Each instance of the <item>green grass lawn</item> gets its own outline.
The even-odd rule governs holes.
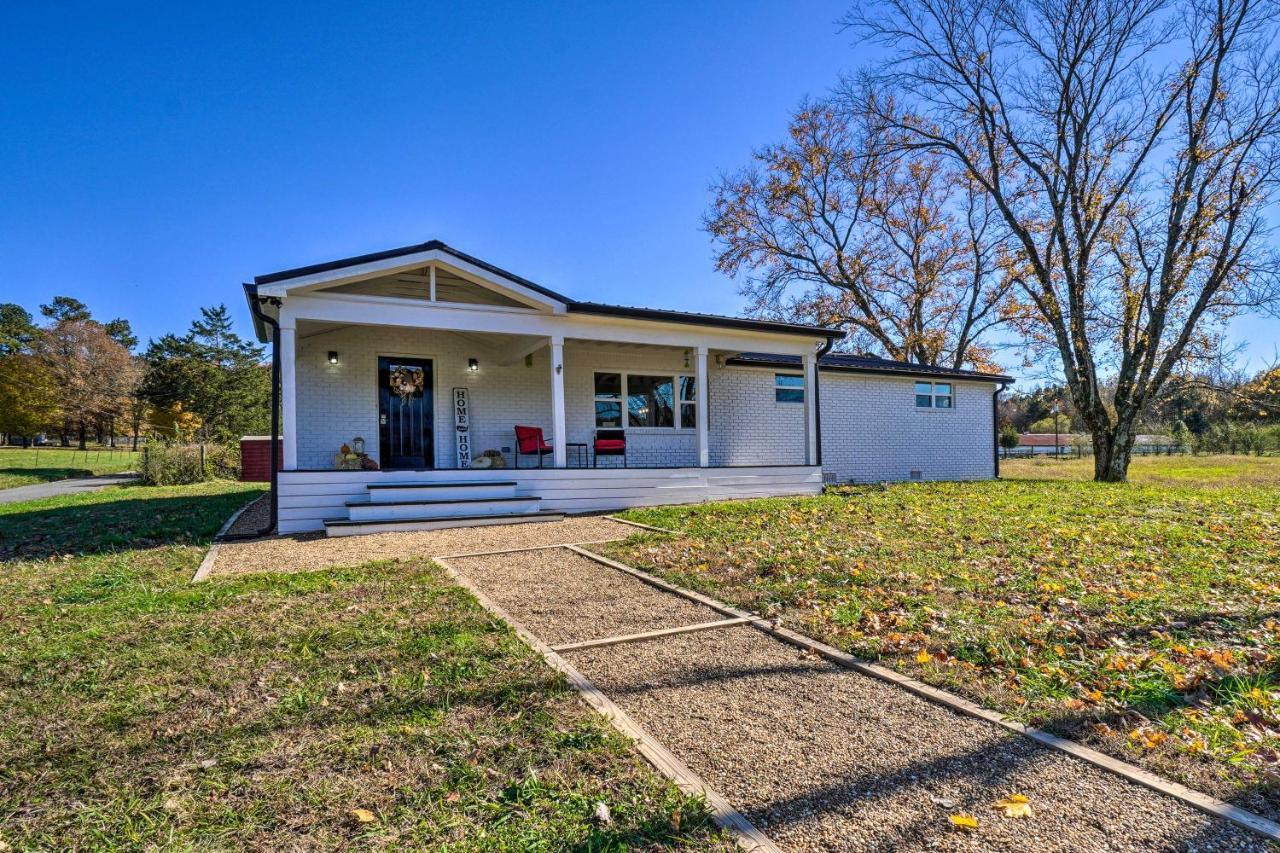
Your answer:
[[[82,477],[136,470],[140,454],[120,448],[93,448],[83,451],[66,448],[42,448],[0,448],[0,489],[8,488],[76,477]]]
[[[1280,457],[1261,457],[1242,455],[1209,455],[1199,456],[1183,455],[1179,456],[1140,456],[1133,459],[1129,474],[1130,483],[1161,486],[1220,487],[1233,488],[1243,486],[1280,488]],[[1091,458],[1055,460],[1051,457],[1001,460],[1001,476],[1006,479],[1057,479],[1079,481],[1091,481],[1093,477],[1093,462]]]
[[[129,487],[0,508],[0,849],[173,848],[303,849],[378,846],[470,850],[617,850],[679,845],[700,849],[728,847],[709,822],[705,807],[661,779],[541,660],[426,559],[286,575],[264,575],[189,584],[212,535],[232,510],[261,492],[251,485],[220,483],[174,488]],[[599,802],[608,805],[610,820],[596,817]]]
[[[1146,458],[1135,463],[1135,484],[1103,485],[1074,480],[1078,463],[1007,464],[1010,475],[1042,478],[965,484],[907,484],[839,489],[822,497],[749,501],[631,511],[630,519],[681,531],[676,535],[653,534],[606,548],[612,555],[689,586],[784,620],[841,648],[947,687],[1025,720],[1053,728],[1222,796],[1240,798],[1275,815],[1280,811],[1280,516],[1280,459]],[[1069,479],[1042,479],[1051,472]]]

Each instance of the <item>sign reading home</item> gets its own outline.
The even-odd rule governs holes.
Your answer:
[[[472,451],[469,427],[470,423],[469,400],[468,388],[462,387],[453,388],[453,402],[457,455],[457,466],[461,469],[470,469],[472,460]]]

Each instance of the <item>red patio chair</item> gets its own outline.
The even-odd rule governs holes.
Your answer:
[[[623,467],[627,467],[625,430],[619,429],[600,429],[596,431],[593,447],[594,451],[592,467],[597,467],[599,456],[623,456]]]
[[[553,447],[544,439],[542,429],[538,427],[516,425],[514,429],[516,438],[515,468],[519,468],[519,458],[523,455],[537,455],[539,468],[544,467],[544,457],[553,452]]]

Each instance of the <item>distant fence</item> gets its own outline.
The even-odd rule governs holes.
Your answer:
[[[1052,447],[1021,447],[1001,449],[1001,458],[1006,459],[1052,458],[1069,459],[1076,459],[1092,455],[1092,446],[1086,445],[1063,446],[1057,454]],[[1132,450],[1133,456],[1182,455],[1192,453],[1190,447],[1168,444],[1148,444],[1136,445]]]
[[[64,447],[48,445],[39,446],[33,445],[25,448],[14,446],[0,446],[0,451],[4,451],[4,467],[32,468],[47,467],[64,467],[73,468],[80,464],[87,466],[103,462],[122,461],[138,457],[142,450],[134,451],[128,447],[95,446],[81,450],[75,447]]]

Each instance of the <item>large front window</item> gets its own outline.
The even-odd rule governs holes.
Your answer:
[[[617,373],[595,373],[594,378],[594,399],[597,428],[672,428],[691,429],[696,426],[696,379],[690,376]]]

